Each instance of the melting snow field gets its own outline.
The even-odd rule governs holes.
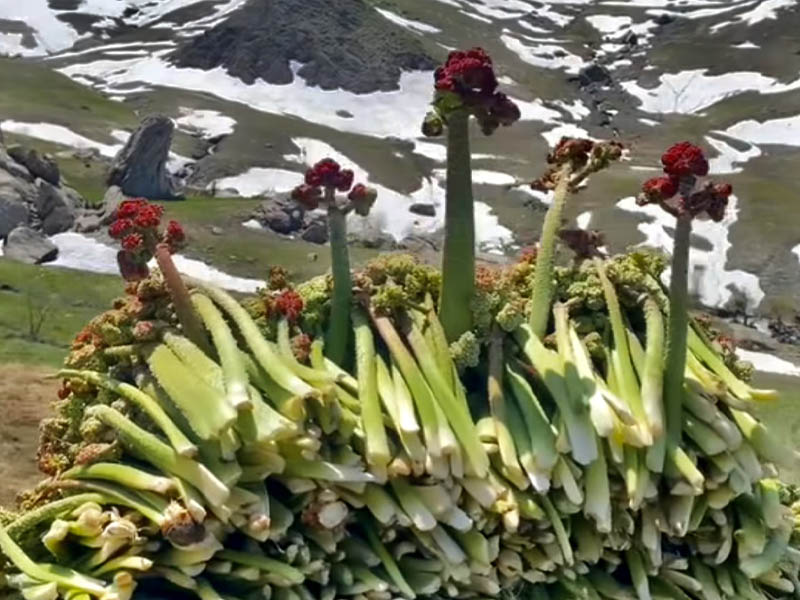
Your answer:
[[[722,222],[716,223],[710,220],[694,221],[693,234],[703,239],[710,244],[711,250],[691,249],[689,282],[692,292],[698,296],[703,305],[713,307],[724,307],[734,299],[734,292],[746,298],[747,309],[751,311],[757,308],[765,296],[757,276],[741,270],[726,270],[727,255],[731,245],[729,238],[729,229],[738,219],[737,198],[731,195],[728,209]],[[639,223],[637,229],[646,236],[645,245],[670,252],[673,246],[673,239],[671,235],[675,227],[675,218],[663,211],[660,207],[654,205],[638,206],[634,197],[627,197],[616,204],[622,210],[649,216],[649,220]]]
[[[369,183],[378,190],[378,199],[369,216],[365,218],[354,214],[349,216],[349,225],[352,230],[379,230],[399,240],[412,234],[431,233],[440,230],[444,222],[445,191],[441,184],[444,178],[444,170],[435,170],[432,179],[423,179],[420,188],[411,194],[404,194],[370,181],[369,173],[331,145],[318,140],[306,138],[293,138],[293,142],[298,148],[298,154],[284,156],[287,161],[297,164],[298,170],[326,157],[330,157],[354,170],[356,182]],[[303,181],[303,175],[299,172],[277,169],[255,168],[237,176],[217,180],[214,185],[217,190],[234,189],[241,195],[250,197],[279,192],[287,192]],[[487,251],[500,249],[512,241],[512,232],[500,224],[497,217],[486,203],[476,202],[476,239],[479,246]],[[514,178],[504,173],[476,169],[474,173],[475,182],[496,185],[505,185],[513,182]],[[408,209],[412,203],[433,204],[437,209],[435,217],[424,217],[411,213]]]
[[[660,76],[660,85],[653,88],[643,88],[635,81],[626,81],[621,83],[623,89],[641,101],[640,110],[651,113],[674,113],[691,114],[696,113],[730,96],[749,91],[753,91],[763,94],[771,94],[800,89],[800,78],[785,84],[779,82],[775,79],[756,72],[734,72],[717,75],[707,75],[707,69],[698,69],[671,74],[667,73]]]
[[[800,377],[800,366],[770,354],[752,351],[737,347],[736,352],[737,357],[752,364],[757,371],[768,373],[773,373],[791,376]]]
[[[113,158],[122,147],[122,144],[104,144],[80,135],[63,126],[47,123],[27,123],[10,120],[0,122],[0,127],[3,131],[35,138],[76,148],[97,149],[102,156]],[[116,130],[111,134],[116,138],[123,137],[123,141],[129,136],[128,132]]]
[[[421,118],[426,112],[431,99],[432,72],[403,72],[397,91],[357,94],[343,90],[326,90],[310,86],[300,76],[295,76],[292,84],[274,85],[261,80],[249,85],[230,75],[222,68],[205,71],[200,69],[178,68],[155,56],[126,60],[104,60],[67,66],[59,71],[82,83],[87,84],[86,78],[96,78],[105,82],[102,89],[108,93],[125,93],[124,86],[137,83],[179,88],[213,94],[224,99],[245,104],[259,111],[293,116],[339,130],[381,137],[416,138],[419,133]],[[518,101],[524,120],[547,120],[561,117],[560,112],[545,108],[540,102]],[[302,66],[296,62],[293,66],[295,72]]]
[[[49,239],[60,249],[56,260],[45,264],[45,266],[60,267],[104,274],[115,274],[119,273],[116,258],[117,250],[92,238],[76,233],[68,232],[55,235]],[[201,261],[187,258],[178,254],[172,257],[178,270],[182,273],[227,289],[244,293],[252,293],[265,285],[265,281],[235,277],[221,271]],[[0,247],[0,256],[2,256],[2,247]],[[151,260],[151,266],[156,263]]]
[[[178,127],[189,132],[197,132],[206,138],[214,138],[226,135],[230,135],[234,132],[236,121],[233,119],[213,110],[200,110],[181,107],[180,112],[182,116],[175,120]]]

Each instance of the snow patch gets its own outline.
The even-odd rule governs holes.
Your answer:
[[[592,139],[586,130],[573,124],[562,124],[541,134],[547,141],[550,147],[555,147],[561,139],[563,137],[570,137],[587,138]]]
[[[779,82],[775,79],[755,72],[734,72],[717,75],[707,75],[707,69],[698,69],[671,74],[667,73],[660,76],[660,85],[653,88],[643,88],[635,81],[625,81],[621,83],[623,89],[640,100],[641,104],[640,109],[650,113],[670,113],[693,114],[728,97],[749,91],[755,91],[762,94],[771,94],[800,89],[800,78],[785,84]]]
[[[741,151],[738,150],[726,142],[706,135],[705,139],[712,147],[716,149],[719,155],[709,160],[710,174],[729,174],[738,173],[743,171],[741,165],[753,158],[760,156],[763,152],[756,146],[750,146],[747,150]]]
[[[224,115],[218,111],[193,109],[181,106],[179,110],[182,116],[175,120],[179,128],[193,132],[199,132],[204,138],[215,138],[232,134],[234,131],[236,123],[234,119]]]
[[[357,94],[343,90],[326,90],[310,86],[296,74],[292,83],[284,85],[275,85],[259,80],[249,85],[230,75],[221,67],[211,70],[179,68],[158,57],[151,56],[146,58],[117,61],[105,60],[67,66],[59,71],[73,78],[80,77],[95,78],[105,82],[100,88],[107,93],[126,93],[125,85],[141,83],[210,93],[224,99],[245,104],[263,112],[293,116],[339,130],[381,137],[395,136],[408,139],[417,137],[421,119],[430,105],[432,73],[425,71],[404,72],[401,76],[398,91]],[[544,108],[541,103],[516,100],[521,110],[523,120],[539,120],[551,113],[559,114]],[[295,72],[302,66],[296,62],[293,66]],[[350,113],[352,118],[339,116]]]
[[[576,74],[586,65],[585,61],[577,55],[570,53],[560,46],[549,43],[534,42],[526,44],[520,38],[516,37],[506,30],[500,37],[504,45],[518,56],[522,61],[535,66],[553,69],[563,69],[569,73]]]
[[[113,158],[122,147],[122,144],[113,145],[101,143],[78,134],[63,126],[49,123],[29,123],[10,120],[0,122],[0,128],[7,132],[30,137],[68,146],[76,148],[96,149],[105,157]],[[128,137],[128,133],[119,131],[118,133]]]
[[[800,146],[800,115],[784,118],[764,121],[748,120],[734,124],[724,131],[726,135],[755,144],[771,144],[793,146]]]
[[[225,190],[235,190],[241,197],[250,197],[272,195],[278,193],[287,193],[303,182],[304,177],[301,173],[282,169],[254,167],[239,175],[219,179],[210,184],[209,188],[221,193]]]
[[[385,9],[377,8],[375,10],[388,20],[396,24],[413,32],[422,34],[427,33],[432,34],[441,33],[440,29],[422,22],[405,18],[395,13]]]
[[[736,348],[736,355],[740,359],[751,363],[757,371],[767,373],[773,373],[796,377],[800,376],[800,366],[793,363],[767,353],[752,351],[741,348]]]
[[[724,218],[719,224],[709,220],[698,220],[694,222],[693,234],[702,238],[710,244],[711,251],[691,248],[689,280],[691,291],[697,295],[704,306],[715,307],[725,307],[734,297],[735,292],[743,296],[746,300],[748,310],[755,310],[759,305],[765,296],[757,276],[741,270],[727,270],[725,266],[727,262],[727,255],[731,245],[729,238],[729,229],[738,219],[737,196],[730,196],[728,209]],[[618,202],[617,206],[624,211],[646,215],[651,218],[637,225],[638,230],[645,235],[646,240],[641,244],[671,252],[673,248],[673,239],[671,235],[675,227],[675,218],[655,205],[638,206],[635,197],[627,197]],[[665,279],[670,275],[666,272]]]

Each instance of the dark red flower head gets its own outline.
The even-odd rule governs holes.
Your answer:
[[[339,183],[339,177],[341,169],[340,165],[334,160],[330,158],[325,158],[318,162],[306,172],[305,179],[306,184],[311,186],[336,187]]]
[[[121,203],[117,209],[115,215],[116,219],[124,219],[122,218],[134,219],[138,215],[141,208],[147,205],[147,201],[140,198],[138,199],[126,200]]]
[[[348,198],[351,202],[356,213],[362,216],[367,216],[369,213],[377,198],[377,191],[373,188],[368,187],[363,184],[356,184],[348,195]]]
[[[144,239],[142,235],[138,233],[131,233],[123,238],[121,243],[123,250],[134,253],[140,251],[143,247]]]
[[[452,103],[447,97],[453,94],[457,95],[461,105],[469,110],[478,120],[483,132],[488,135],[501,125],[506,126],[511,125],[520,118],[521,114],[517,105],[505,95],[497,91],[498,85],[491,58],[482,48],[474,48],[468,51],[454,51],[450,53],[444,65],[435,70],[434,76],[437,98],[434,102],[441,114],[439,120],[436,113],[426,118],[423,127],[423,134],[430,136],[441,134],[444,122],[441,117],[446,120],[448,111],[453,109]]]
[[[274,302],[274,306],[276,310],[290,321],[296,321],[305,306],[302,298],[295,290],[289,289],[278,295]]]
[[[160,206],[152,204],[144,204],[139,210],[134,222],[137,227],[145,229],[158,227],[163,213],[163,208]]]
[[[664,172],[671,176],[678,177],[692,176],[703,177],[709,173],[709,164],[702,150],[697,146],[688,142],[680,142],[669,148],[663,155],[661,160],[664,167]]]
[[[322,195],[322,191],[320,187],[307,184],[301,184],[292,191],[292,199],[302,206],[305,210],[314,210],[318,208]]]
[[[642,187],[642,192],[636,202],[641,205],[653,203],[660,203],[675,196],[678,192],[679,182],[675,177],[662,176],[645,181]]]
[[[338,173],[336,187],[338,192],[348,192],[353,185],[354,176],[354,172],[349,169],[343,169]]]
[[[109,228],[109,235],[115,239],[120,239],[129,233],[134,228],[134,222],[129,218],[120,218],[112,223]]]

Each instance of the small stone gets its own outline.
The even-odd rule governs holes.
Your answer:
[[[25,225],[17,227],[10,232],[6,240],[4,248],[4,256],[9,259],[28,264],[40,264],[54,260],[58,254],[58,247],[43,234],[32,229]]]
[[[214,235],[223,235],[224,231],[221,227],[217,226],[212,226],[211,229],[211,233]]]
[[[355,116],[350,112],[346,110],[341,109],[336,111],[336,115],[340,117],[345,118],[351,119]]]

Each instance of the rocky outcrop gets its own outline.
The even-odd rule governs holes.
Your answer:
[[[58,254],[58,247],[43,234],[25,225],[21,225],[13,229],[8,235],[3,249],[5,258],[28,264],[39,264],[55,260]]]
[[[6,239],[17,226],[26,226],[45,235],[52,235],[66,231],[73,227],[76,217],[84,205],[84,200],[75,190],[65,185],[57,165],[52,157],[21,146],[14,146],[7,149],[0,142],[0,240]]]
[[[28,224],[31,213],[30,207],[36,196],[36,189],[32,184],[25,180],[16,177],[7,171],[0,169],[0,239],[5,238],[17,225]]]
[[[75,191],[65,186],[59,188],[40,178],[36,183],[38,193],[34,203],[41,223],[41,230],[48,235],[52,235],[66,231],[73,227],[76,217],[76,211],[80,206],[81,198]]]
[[[164,115],[152,115],[145,118],[114,159],[107,181],[109,186],[118,186],[124,194],[134,197],[142,197],[154,200],[174,199],[180,197],[176,183],[167,170],[167,163],[174,130],[174,122]]]
[[[7,152],[16,162],[25,167],[32,176],[43,180],[57,187],[60,182],[60,172],[58,166],[53,157],[47,154],[40,154],[37,150],[16,145],[8,147]]]
[[[221,23],[174,52],[172,59],[179,66],[208,70],[220,67],[249,84],[261,79],[274,84],[289,84],[297,74],[311,85],[327,89],[341,88],[357,93],[396,90],[403,70],[431,70],[436,64],[424,49],[418,37],[384,18],[365,0],[272,0],[249,2]],[[300,69],[294,70],[291,63],[302,63]]]
[[[103,227],[111,224],[115,217],[115,213],[120,203],[126,199],[126,197],[118,186],[111,186],[105,193],[102,205],[98,208],[90,211],[85,211],[77,217],[74,229],[79,232],[88,233],[97,231]]]

